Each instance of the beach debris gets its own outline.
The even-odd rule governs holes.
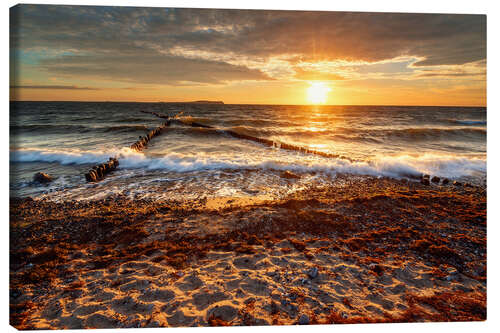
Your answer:
[[[313,267],[313,268],[308,271],[307,270],[307,275],[312,279],[316,278],[318,275],[318,269],[315,267]]]
[[[456,268],[452,267],[447,267],[446,269],[446,273],[449,275],[446,278],[447,281],[450,281],[456,279],[458,276],[458,270]]]
[[[440,177],[435,176],[433,177],[432,177],[431,181],[434,183],[438,184],[440,181]]]
[[[302,314],[299,318],[298,322],[300,326],[301,325],[308,325],[310,321],[309,317],[305,314]]]
[[[41,172],[39,172],[35,174],[33,178],[34,180],[35,181],[41,183],[47,183],[52,181],[54,179],[49,175],[48,174]]]
[[[451,275],[458,274],[458,272],[456,268],[452,267],[447,267],[446,269],[447,273]]]
[[[424,185],[430,185],[430,175],[426,174],[427,175],[423,175],[421,179],[421,183]]]
[[[11,306],[26,319],[23,327],[35,327],[41,318],[51,323],[51,328],[62,328],[68,315],[85,318],[103,312],[108,318],[124,318],[119,327],[130,327],[132,315],[156,318],[156,310],[145,307],[150,304],[161,304],[161,325],[208,325],[207,312],[216,305],[227,305],[262,317],[270,322],[279,317],[279,324],[297,324],[302,314],[309,315],[309,324],[324,323],[323,312],[335,323],[360,321],[366,319],[383,319],[386,310],[398,316],[416,308],[403,297],[412,297],[416,306],[424,308],[429,304],[441,304],[443,311],[439,318],[450,320],[454,318],[486,318],[486,221],[474,222],[477,217],[486,217],[485,190],[479,187],[472,188],[478,195],[437,187],[426,187],[412,193],[418,206],[423,203],[432,207],[433,211],[447,211],[441,219],[430,218],[413,220],[414,216],[420,217],[420,207],[407,206],[410,210],[393,211],[390,219],[385,218],[389,205],[408,203],[408,189],[397,180],[373,178],[371,185],[359,184],[356,196],[362,200],[395,186],[389,196],[376,199],[365,213],[363,226],[346,227],[347,223],[339,226],[342,233],[310,228],[339,215],[323,216],[326,198],[336,203],[336,211],[342,201],[345,217],[359,220],[358,202],[352,200],[352,192],[319,189],[302,198],[304,205],[296,205],[283,212],[274,213],[270,222],[255,222],[242,229],[238,214],[242,211],[251,216],[270,215],[269,211],[254,207],[229,213],[224,217],[234,225],[219,235],[216,229],[207,243],[203,225],[193,232],[191,223],[176,222],[185,218],[185,211],[173,210],[179,203],[160,204],[170,208],[172,228],[165,229],[165,239],[150,238],[157,222],[164,223],[165,215],[156,202],[136,201],[120,195],[108,200],[65,202],[42,200],[12,199],[11,204],[13,237],[11,290],[21,293]],[[254,255],[240,255],[232,251],[232,242],[252,244],[254,235],[260,240],[268,234],[275,250]],[[168,251],[180,251],[188,256],[184,278],[178,279],[170,278],[170,272],[178,272],[158,261]],[[292,247],[289,237],[296,237],[316,254],[313,265],[300,257],[276,251],[281,247]],[[63,309],[54,320],[39,316],[50,305],[44,299],[23,286],[27,283],[37,287],[49,298],[60,299]],[[239,312],[233,319],[234,309],[225,308],[212,312],[214,321],[232,318],[228,323],[236,326],[243,322]],[[321,283],[296,284],[297,277],[310,279],[305,273],[314,267],[321,268]],[[254,268],[247,268],[250,278],[239,276],[243,261],[232,264],[239,257],[247,258]],[[198,288],[187,280],[196,274],[203,279],[207,278],[201,272],[210,272],[210,279],[198,282]],[[419,312],[423,321],[436,318],[434,309],[427,313]],[[38,312],[33,315],[24,304],[24,300],[31,300]],[[348,247],[353,237],[358,238],[363,250]],[[377,271],[377,264],[384,267],[386,273],[373,279],[371,273]],[[274,282],[265,277],[268,272],[277,272],[281,277]],[[265,279],[269,292],[254,286]],[[72,270],[83,260],[85,264],[83,273]],[[228,277],[221,270],[229,265],[235,271]],[[112,274],[105,271],[111,260],[116,263]],[[389,253],[397,253],[398,259],[381,260]],[[58,245],[40,246],[47,240],[58,240]],[[358,262],[351,258],[367,254],[366,261]],[[128,295],[134,297],[122,303],[112,302]],[[139,212],[148,212],[154,209],[157,213],[146,218]],[[197,213],[196,218],[211,216],[211,211]],[[139,283],[144,280],[152,282],[144,291]],[[280,229],[264,229],[271,223],[275,223]],[[90,296],[100,304],[85,304]],[[281,202],[274,202],[269,207],[283,208]],[[198,261],[198,255],[208,255],[209,260]],[[149,274],[149,268],[159,269],[161,273]],[[182,301],[175,297],[179,291],[184,295]],[[479,200],[480,205],[471,205],[471,200]],[[382,258],[377,255],[377,249],[383,249]],[[297,206],[304,213],[315,215],[297,214]],[[292,278],[288,282],[282,277],[286,274]],[[415,295],[414,290],[431,297]],[[342,250],[347,256],[338,256]],[[57,288],[44,288],[56,284]]]
[[[281,178],[290,179],[296,179],[300,178],[300,176],[287,170],[283,172],[280,175]]]
[[[292,292],[288,294],[288,297],[293,301],[295,301],[296,300],[298,296],[295,292]]]
[[[449,183],[449,179],[448,178],[444,178],[442,181],[442,185],[447,185]]]

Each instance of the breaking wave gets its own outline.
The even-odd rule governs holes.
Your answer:
[[[174,153],[156,157],[147,156],[142,153],[135,152],[127,148],[114,151],[102,152],[80,152],[72,151],[68,152],[44,150],[15,150],[10,152],[11,162],[42,162],[59,163],[64,165],[73,164],[94,164],[103,162],[113,155],[120,159],[120,168],[130,169],[162,170],[182,173],[186,172],[218,170],[222,169],[241,170],[249,169],[270,170],[291,170],[299,173],[322,172],[330,174],[341,173],[348,173],[362,175],[397,177],[405,177],[418,176],[423,173],[452,178],[472,175],[477,172],[486,173],[486,159],[474,157],[457,157],[448,155],[425,154],[418,156],[403,155],[395,156],[381,156],[363,161],[350,161],[343,159],[327,158],[315,156],[302,156],[281,151],[277,154],[256,157],[253,153],[236,157],[232,155],[214,157],[205,154],[189,155]]]
[[[99,163],[106,161],[110,155],[103,152],[99,152],[95,153],[91,152],[67,151],[44,150],[26,149],[21,150],[10,150],[10,161],[19,163],[26,162],[38,162],[57,163],[65,165]]]

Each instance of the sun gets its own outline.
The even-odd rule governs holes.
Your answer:
[[[310,86],[307,90],[307,97],[308,101],[312,104],[325,104],[328,94],[331,90],[331,88],[327,86],[324,82],[309,82]]]

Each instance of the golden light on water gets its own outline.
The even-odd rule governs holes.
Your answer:
[[[331,90],[331,89],[328,85],[323,82],[309,82],[310,86],[307,90],[307,98],[309,103],[314,104],[325,104],[327,100],[328,96],[328,94]]]

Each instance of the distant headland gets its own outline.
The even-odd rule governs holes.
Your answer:
[[[177,102],[161,102],[159,103],[172,104],[224,104],[224,102],[223,101],[219,101],[201,100],[197,100],[199,101],[195,101]]]

